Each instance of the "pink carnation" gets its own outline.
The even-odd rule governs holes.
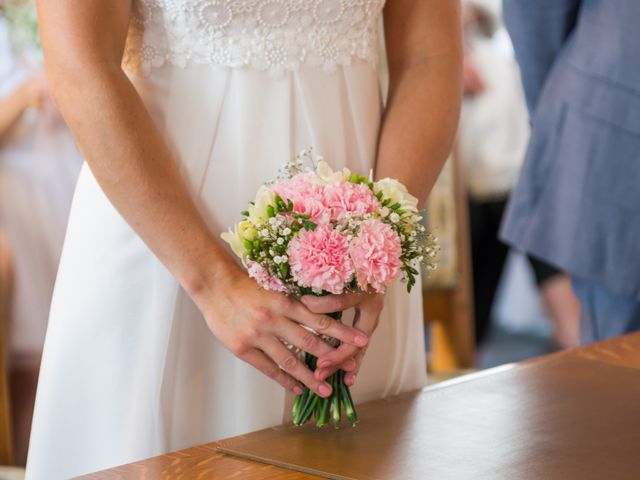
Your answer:
[[[260,286],[267,290],[271,290],[284,293],[287,293],[289,289],[279,278],[270,274],[260,263],[253,261],[248,261],[248,270],[249,276],[255,279]]]
[[[324,186],[312,183],[312,173],[305,173],[299,174],[290,179],[283,179],[276,182],[273,186],[273,190],[285,201],[290,200],[294,203],[294,212],[311,216],[310,220],[316,223],[326,223],[329,219],[329,212],[324,202],[325,197]]]
[[[370,220],[362,223],[358,236],[350,244],[350,254],[356,269],[357,280],[361,289],[366,291],[370,287],[377,292],[384,292],[385,288],[395,280],[400,272],[402,249],[400,239],[397,234],[389,225],[377,220]]]
[[[348,182],[339,182],[327,186],[325,196],[325,203],[330,210],[332,219],[343,219],[348,212],[355,216],[361,217],[367,214],[375,211],[381,206],[374,194],[368,186],[363,184],[356,184]]]
[[[298,237],[294,237],[289,244],[287,251],[292,275],[299,285],[311,288],[315,291],[327,291],[334,294],[342,293],[346,284],[352,280],[354,273],[354,267],[350,259],[347,238],[327,225],[320,225],[313,231],[302,230]]]

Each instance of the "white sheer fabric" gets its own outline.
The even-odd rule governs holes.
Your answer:
[[[27,475],[31,479],[56,479],[77,475],[192,445],[279,424],[288,417],[290,399],[280,387],[232,355],[209,332],[195,306],[168,272],[108,202],[88,168],[84,168],[76,191],[50,319],[34,421]],[[349,66],[338,65],[332,73],[306,63],[278,78],[261,69],[207,63],[178,66],[168,61],[147,71],[137,70],[129,75],[176,158],[200,210],[213,231],[219,233],[238,220],[239,214],[261,183],[274,177],[280,165],[310,145],[336,167],[347,166],[366,173],[374,162],[381,111],[379,82],[373,63],[354,57]],[[426,378],[420,290],[408,295],[401,283],[389,290],[385,309],[354,389],[355,400],[360,402],[424,386]],[[255,16],[264,2],[236,2],[240,5],[253,5]],[[315,0],[294,2],[311,8],[323,2]],[[379,6],[381,2],[357,2],[353,5]],[[316,19],[307,28],[321,28]],[[161,11],[169,15],[169,3]],[[184,2],[172,3],[186,9]]]

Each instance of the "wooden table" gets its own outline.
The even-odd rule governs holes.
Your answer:
[[[212,478],[231,479],[282,479],[286,480],[317,479],[317,477],[295,472],[281,468],[225,455],[216,451],[218,443],[209,444],[161,456],[81,477],[84,480],[145,479],[208,479]],[[534,359],[517,364],[514,369],[526,369],[531,366],[538,366],[545,362],[553,362],[554,368],[570,367],[579,363],[582,367],[583,383],[585,372],[590,370],[584,366],[593,366],[594,371],[603,371],[602,366],[607,365],[605,371],[626,373],[637,370],[640,375],[640,332],[600,343]],[[498,368],[469,375],[426,389],[427,395],[437,395],[442,388],[455,389],[464,389],[467,382],[474,380],[476,392],[484,383],[496,389],[496,379],[505,369]],[[498,475],[494,478],[525,478],[515,472],[504,472],[503,476]],[[640,418],[629,418],[629,428],[637,429],[640,425]],[[526,450],[527,435],[523,433],[521,448]],[[496,463],[500,462],[499,457],[502,452],[496,451]],[[614,478],[633,478],[620,475]],[[528,464],[529,469],[536,467]],[[602,412],[593,412],[595,416]],[[582,399],[576,398],[577,404]],[[442,453],[450,455],[451,451]],[[626,388],[621,384],[618,388]]]

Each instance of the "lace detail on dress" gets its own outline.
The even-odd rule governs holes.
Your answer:
[[[378,23],[385,0],[135,0],[133,16],[125,53],[124,65],[127,69],[147,72],[168,62],[184,67],[190,64],[214,64],[233,68],[248,67],[267,71],[276,76],[298,69],[304,63],[319,67],[328,72],[334,71],[340,65],[350,65],[355,57],[375,64],[378,56],[377,33]]]

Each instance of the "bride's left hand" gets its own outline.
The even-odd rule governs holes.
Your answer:
[[[301,298],[302,303],[313,313],[322,314],[344,311],[354,307],[356,311],[353,327],[363,332],[370,338],[377,327],[384,304],[384,294],[368,293],[354,294],[330,295],[321,297],[308,295]],[[362,362],[367,347],[357,347],[343,343],[331,353],[319,358],[315,375],[318,380],[323,380],[341,368],[346,372],[344,380],[346,385],[351,387],[354,383]]]

